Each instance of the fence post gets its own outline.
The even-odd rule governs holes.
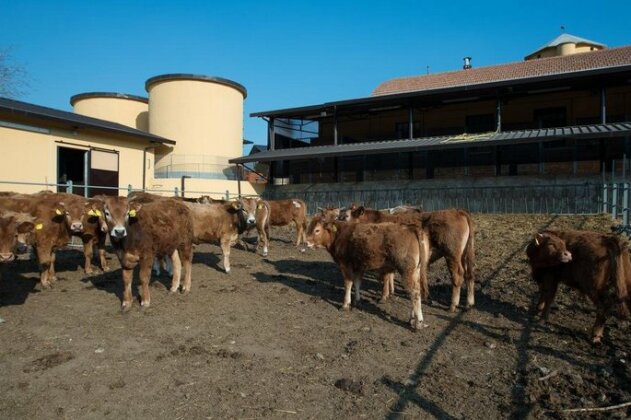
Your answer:
[[[623,220],[623,225],[625,228],[628,227],[629,223],[629,188],[630,184],[628,183],[624,183],[623,186],[623,206],[622,210]]]
[[[177,186],[175,187],[174,188],[174,196],[177,197],[179,196],[179,190]]]
[[[73,192],[73,182],[72,180],[68,180],[66,184],[67,186],[66,192],[72,194]]]
[[[613,184],[612,187],[612,218],[616,220],[618,213],[618,184]]]
[[[602,201],[603,205],[602,210],[603,213],[608,213],[608,186],[605,182],[603,185],[603,196]]]
[[[128,191],[128,195],[131,194],[132,190],[132,185],[130,184],[128,184],[127,191]]]

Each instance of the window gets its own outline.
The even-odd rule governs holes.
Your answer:
[[[480,133],[485,132],[494,131],[496,127],[495,120],[495,116],[492,114],[481,114],[477,115],[470,115],[466,117],[465,126],[466,124],[466,133]]]
[[[536,128],[547,128],[562,127],[567,125],[566,107],[555,107],[551,108],[538,109],[534,110],[534,120]]]

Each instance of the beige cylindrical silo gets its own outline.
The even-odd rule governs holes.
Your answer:
[[[556,47],[557,49],[557,54],[558,56],[562,56],[571,55],[576,53],[576,43],[572,42],[567,42],[565,43],[560,44]]]
[[[221,179],[229,159],[241,156],[243,152],[243,103],[247,93],[245,87],[233,81],[217,77],[186,74],[165,74],[148,79],[145,86],[149,96],[149,131],[153,134],[175,140],[177,145],[165,156],[157,157],[156,170],[168,167],[169,177],[185,175],[202,178]]]
[[[147,132],[148,132],[148,99],[143,97],[128,94],[105,92],[89,92],[72,96],[70,102],[73,107],[75,113],[82,115],[114,122]]]

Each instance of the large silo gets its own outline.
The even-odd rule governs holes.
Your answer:
[[[148,99],[140,96],[119,93],[107,92],[88,92],[75,95],[71,97],[70,102],[73,107],[75,113],[114,122],[147,132],[148,132]]]
[[[177,144],[172,150],[167,151],[161,156],[156,156],[156,164],[155,173],[157,178],[177,178],[185,175],[194,178],[226,180],[235,179],[227,160],[242,155],[243,131],[243,103],[247,93],[245,87],[233,81],[217,77],[187,74],[165,74],[148,79],[145,86],[149,96],[149,131],[153,134],[175,140]]]

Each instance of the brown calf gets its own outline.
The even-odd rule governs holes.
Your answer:
[[[318,209],[319,214],[325,222],[337,220],[339,220],[342,209],[338,207],[328,207],[322,208],[318,207],[317,211]]]
[[[270,222],[270,206],[268,202],[257,197],[244,198],[238,200],[242,207],[246,221],[248,231],[256,227],[257,233],[258,234],[257,247],[263,246],[263,255],[265,258],[268,254]]]
[[[230,249],[236,242],[240,234],[246,231],[247,225],[240,202],[228,202],[224,204],[219,204],[213,203],[209,204],[189,203],[184,203],[190,210],[192,216],[193,224],[194,239],[195,243],[213,243],[218,241],[222,250],[224,269],[226,273],[230,273]]]
[[[341,215],[348,221],[371,223],[393,222],[400,223],[420,223],[428,236],[430,245],[429,265],[439,259],[444,258],[451,276],[452,286],[452,294],[450,311],[454,312],[459,304],[462,284],[466,282],[467,294],[467,309],[475,304],[474,289],[474,266],[475,262],[474,245],[474,226],[472,218],[467,211],[459,209],[450,209],[421,213],[411,211],[394,214],[389,214],[355,205]],[[382,300],[386,300],[389,294],[394,291],[394,279],[392,274],[386,278]]]
[[[270,215],[270,222],[271,226],[282,226],[287,225],[294,221],[297,231],[296,247],[307,241],[305,232],[307,225],[306,221],[307,209],[305,202],[299,199],[287,199],[285,200],[268,200],[271,214]]]
[[[546,321],[560,282],[587,295],[596,307],[597,315],[592,330],[593,343],[601,342],[607,318],[617,309],[620,314],[628,316],[631,299],[629,292],[631,288],[631,264],[629,252],[619,238],[615,236],[586,231],[559,231],[547,230],[537,234],[527,247],[526,251],[532,270],[532,276],[539,286],[540,293],[536,311]]]
[[[29,233],[35,228],[34,218],[30,215],[25,213],[17,213],[9,211],[2,211],[0,214],[0,263],[7,263],[13,261],[16,253],[22,253],[26,251],[27,242]]]
[[[0,197],[0,208],[21,213],[27,213],[35,218],[35,228],[29,236],[29,243],[33,245],[38,261],[40,273],[40,282],[43,288],[50,288],[52,283],[57,279],[54,267],[56,249],[67,245],[71,238],[70,226],[77,221],[67,214],[64,204],[58,195],[48,193],[40,194]]]
[[[183,202],[167,199],[146,203],[130,201],[123,197],[107,197],[104,201],[104,215],[109,230],[111,242],[121,263],[124,288],[122,307],[123,312],[129,310],[132,304],[132,294],[131,287],[135,265],[141,266],[139,273],[141,288],[141,306],[146,307],[150,305],[149,285],[152,265],[155,257],[172,256],[174,272],[171,293],[179,290],[182,265],[182,260],[184,267],[184,281],[182,287],[183,292],[189,292],[191,287],[191,273],[193,254],[193,225],[190,211]]]
[[[323,247],[327,249],[334,260],[339,266],[344,278],[345,294],[342,308],[346,310],[350,309],[351,299],[351,287],[355,285],[355,300],[359,303],[361,281],[365,271],[374,269],[381,277],[393,274],[396,270],[400,273],[412,303],[410,322],[413,329],[418,328],[423,320],[421,305],[421,297],[426,297],[428,291],[426,271],[429,251],[429,243],[422,229],[418,226],[393,223],[373,224],[350,224],[337,221],[324,223],[320,216],[314,216],[307,231],[307,246],[312,247]]]

